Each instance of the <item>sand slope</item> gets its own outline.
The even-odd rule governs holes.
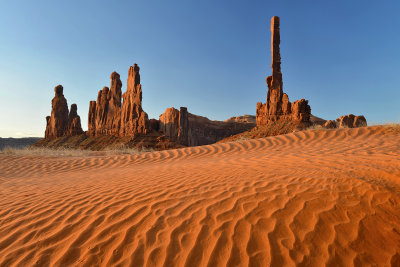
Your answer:
[[[379,126],[367,128],[301,132],[269,138],[125,156],[77,158],[44,158],[0,156],[0,266],[114,266],[118,264],[125,266],[362,266],[376,265],[383,266],[400,266],[400,133],[385,132]]]

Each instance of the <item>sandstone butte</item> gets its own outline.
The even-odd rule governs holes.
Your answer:
[[[274,16],[271,20],[271,36],[272,74],[265,79],[268,87],[266,103],[257,102],[256,117],[248,115],[231,118],[225,121],[212,121],[207,118],[189,113],[187,107],[180,107],[180,109],[168,108],[156,119],[149,119],[147,114],[142,108],[142,86],[140,82],[140,68],[136,63],[129,67],[126,93],[121,93],[122,84],[118,72],[113,72],[110,77],[111,81],[110,87],[104,87],[98,92],[97,101],[90,101],[88,116],[88,130],[85,135],[95,137],[129,137],[133,140],[147,137],[151,144],[166,139],[178,146],[193,146],[211,144],[224,139],[242,135],[246,132],[250,132],[249,136],[258,137],[288,133],[296,129],[303,129],[313,125],[318,125],[327,128],[350,128],[366,126],[367,122],[364,116],[356,116],[352,114],[340,117],[335,120],[324,120],[312,115],[308,100],[300,99],[291,103],[287,94],[283,92],[283,82],[281,68],[280,39],[280,17]],[[73,104],[69,113],[67,103],[63,93],[63,87],[59,84],[55,89],[56,94],[52,101],[52,109],[51,116],[46,117],[47,123],[45,135],[46,139],[84,134],[81,127],[80,118],[77,114],[77,105]],[[264,127],[263,133],[251,133],[251,132],[262,127]]]

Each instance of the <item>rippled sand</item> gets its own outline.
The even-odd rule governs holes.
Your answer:
[[[400,133],[385,131],[381,126],[355,129],[308,131],[268,138],[125,156],[62,157],[0,156],[0,266],[114,266],[118,264],[125,266],[307,266],[400,266]]]

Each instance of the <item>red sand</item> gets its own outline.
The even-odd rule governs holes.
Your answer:
[[[59,158],[0,155],[0,266],[69,266],[114,266],[118,264],[130,266],[333,266],[400,265],[400,132],[387,132],[381,126],[353,129],[307,131],[268,138],[140,154],[132,156],[104,156]]]

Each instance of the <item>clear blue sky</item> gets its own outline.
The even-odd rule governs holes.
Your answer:
[[[98,90],[110,85],[110,74],[114,71],[120,73],[125,92],[128,67],[136,62],[140,67],[143,92],[143,108],[151,118],[157,118],[168,107],[188,106],[189,112],[219,120],[243,114],[255,114],[256,102],[266,100],[267,87],[264,78],[271,74],[270,49],[270,18],[275,15],[281,17],[281,48],[284,89],[291,101],[303,98],[308,99],[314,115],[327,119],[334,119],[341,115],[352,113],[365,115],[369,123],[400,122],[400,5],[398,1],[219,1],[212,0],[194,1],[10,1],[0,1],[0,137],[43,136],[45,129],[45,116],[50,115],[55,86],[62,83],[68,104],[77,103],[84,130],[87,130],[87,116],[89,101],[96,100]]]

